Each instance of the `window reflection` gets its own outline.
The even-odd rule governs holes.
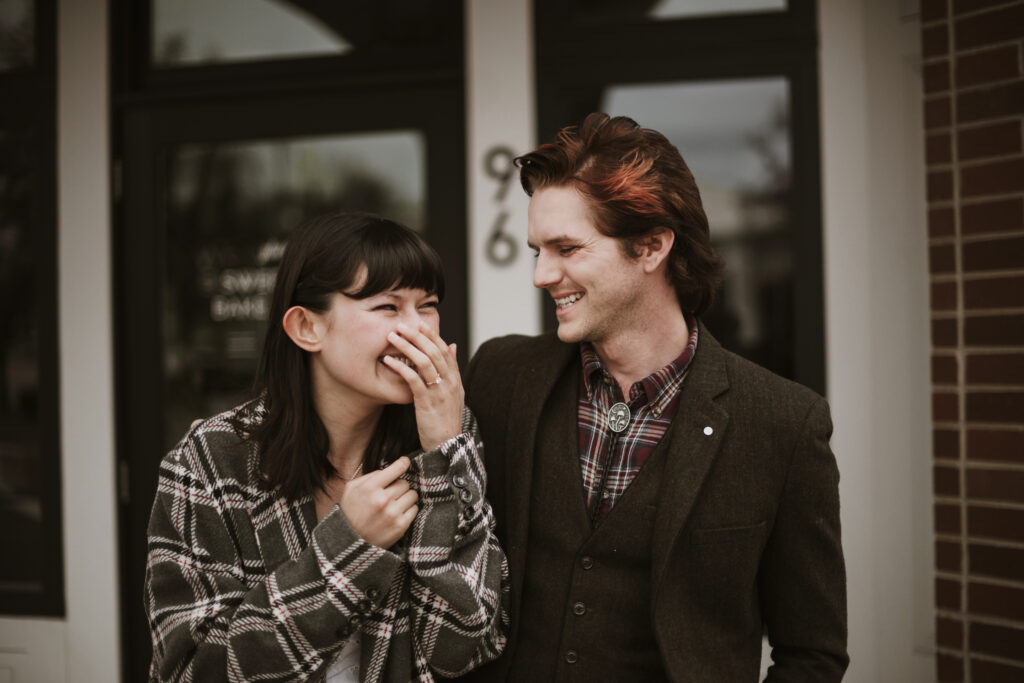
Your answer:
[[[784,77],[712,82],[617,86],[606,89],[602,105],[608,114],[629,116],[644,126],[662,132],[679,149],[695,177],[711,227],[712,242],[726,261],[725,278],[714,308],[704,317],[714,335],[728,347],[782,375],[792,377],[794,336],[793,288],[794,251],[791,206],[791,156],[787,83]]]
[[[167,67],[244,61],[343,55],[366,49],[378,56],[391,47],[461,41],[461,0],[440,0],[424,3],[401,0],[378,0],[372,3],[323,2],[308,0],[150,0],[152,9],[152,60],[155,65]]]
[[[32,169],[33,136],[0,133],[0,549],[0,592],[35,593],[43,590],[44,558],[46,551],[42,545],[43,514],[40,451],[38,315],[35,269],[37,265],[33,235],[32,208],[34,188]]]
[[[184,146],[172,154],[166,232],[168,259],[163,304],[164,362],[168,408],[165,426],[169,449],[194,418],[208,416],[239,403],[250,386],[264,335],[269,295],[289,230],[309,216],[341,210],[368,211],[395,219],[421,230],[426,213],[425,142],[419,131],[399,131],[298,139]]]
[[[35,52],[34,21],[35,8],[33,0],[3,0],[0,4],[0,71],[11,70],[33,65]]]
[[[640,18],[658,21],[724,15],[771,11],[784,11],[787,7],[787,0],[583,0],[575,0],[577,16],[585,20],[598,20]]]

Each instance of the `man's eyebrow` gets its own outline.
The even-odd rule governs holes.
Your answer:
[[[568,242],[576,242],[577,239],[565,234],[560,234],[544,240],[541,244],[543,246],[547,246],[556,244],[560,244]],[[533,243],[528,241],[527,245],[530,249],[537,250],[538,246]]]

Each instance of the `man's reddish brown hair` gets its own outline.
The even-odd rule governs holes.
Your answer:
[[[557,135],[556,140],[516,159],[522,184],[528,195],[546,186],[572,186],[586,198],[595,225],[603,234],[620,239],[626,254],[638,256],[637,247],[658,230],[668,228],[675,234],[674,243],[668,259],[668,276],[683,310],[699,316],[710,307],[721,278],[723,263],[710,244],[708,223],[694,178],[677,149],[661,133],[641,127],[630,118],[591,113],[580,125],[563,128]]]

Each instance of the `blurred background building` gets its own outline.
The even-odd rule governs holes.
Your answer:
[[[677,145],[698,179],[716,246],[729,262],[726,282],[706,323],[725,346],[825,394],[832,404],[849,583],[850,681],[1021,681],[1024,673],[1024,2],[1013,0],[378,0],[374,3],[275,0],[0,0],[0,681],[144,681],[150,643],[142,609],[144,536],[159,460],[194,419],[233,405],[245,395],[259,349],[273,275],[289,233],[303,217],[337,209],[366,210],[396,218],[421,231],[442,253],[449,282],[441,332],[459,345],[463,361],[487,337],[551,328],[553,315],[532,285],[525,208],[512,159],[593,110],[625,115],[664,133]]]

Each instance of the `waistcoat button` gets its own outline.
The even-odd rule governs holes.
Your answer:
[[[582,616],[586,611],[586,605],[582,602],[576,602],[573,606],[573,613],[578,616]]]
[[[575,650],[568,650],[565,655],[565,661],[570,664],[575,664],[578,660],[578,656]]]
[[[581,560],[581,565],[583,569],[587,570],[591,569],[594,565],[593,559],[589,556],[584,556]]]

